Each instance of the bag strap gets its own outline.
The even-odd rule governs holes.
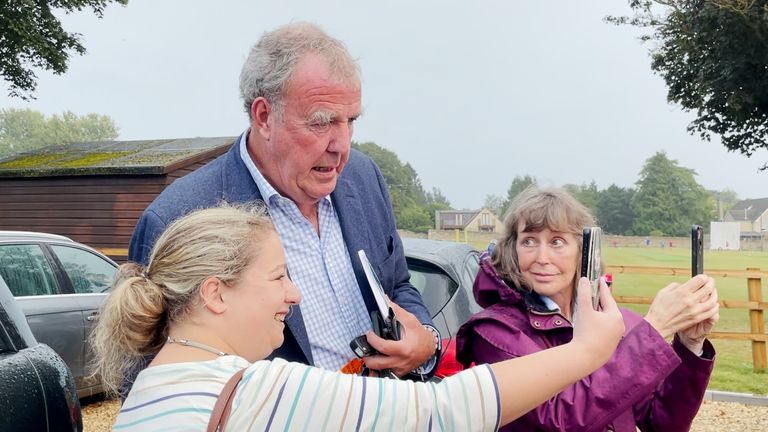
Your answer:
[[[207,428],[207,432],[212,432],[223,431],[229,418],[234,393],[238,384],[241,380],[245,371],[248,368],[243,368],[237,372],[227,381],[220,394],[213,409]]]

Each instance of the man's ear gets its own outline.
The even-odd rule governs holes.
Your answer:
[[[223,290],[226,288],[223,282],[219,279],[215,277],[209,277],[204,280],[201,286],[200,293],[203,302],[203,306],[211,312],[215,314],[220,314],[227,310],[227,306],[223,298]]]
[[[274,115],[273,106],[263,97],[257,97],[252,103],[250,108],[251,120],[251,128],[266,140],[269,139],[272,124],[270,122],[270,117]]]

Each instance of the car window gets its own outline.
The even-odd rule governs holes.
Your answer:
[[[408,262],[411,284],[418,290],[421,295],[425,305],[433,317],[440,311],[450,299],[453,294],[458,288],[458,284],[440,269],[438,267],[414,262]]]
[[[58,286],[50,265],[39,245],[30,244],[26,245],[0,245],[0,274],[15,297],[26,296],[50,295],[58,293]]]
[[[109,289],[113,281],[116,269],[112,264],[99,256],[89,251],[73,247],[57,245],[50,246],[60,261],[72,284],[75,293],[97,293],[104,292]]]

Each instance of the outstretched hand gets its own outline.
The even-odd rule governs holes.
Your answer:
[[[685,345],[687,340],[692,340],[694,344],[703,341],[719,318],[719,304],[714,279],[705,275],[698,275],[682,284],[672,283],[658,292],[644,319],[665,338],[677,333]]]
[[[436,343],[434,334],[425,328],[414,315],[403,309],[395,303],[390,301],[391,306],[401,326],[400,340],[396,341],[383,339],[370,330],[366,335],[368,343],[382,355],[367,356],[363,360],[366,366],[373,370],[381,370],[388,369],[398,376],[404,376],[420,366],[435,354]]]
[[[591,284],[587,278],[581,277],[577,289],[577,315],[574,330],[573,342],[581,343],[588,347],[586,352],[601,360],[601,364],[608,360],[616,348],[625,330],[622,314],[602,276],[599,282],[599,295],[601,311],[593,310],[591,296]]]

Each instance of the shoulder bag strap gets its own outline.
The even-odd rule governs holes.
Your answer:
[[[241,380],[245,371],[248,368],[243,368],[237,372],[227,381],[218,398],[212,412],[207,428],[207,432],[212,432],[223,431],[229,418],[234,393],[238,384]]]

